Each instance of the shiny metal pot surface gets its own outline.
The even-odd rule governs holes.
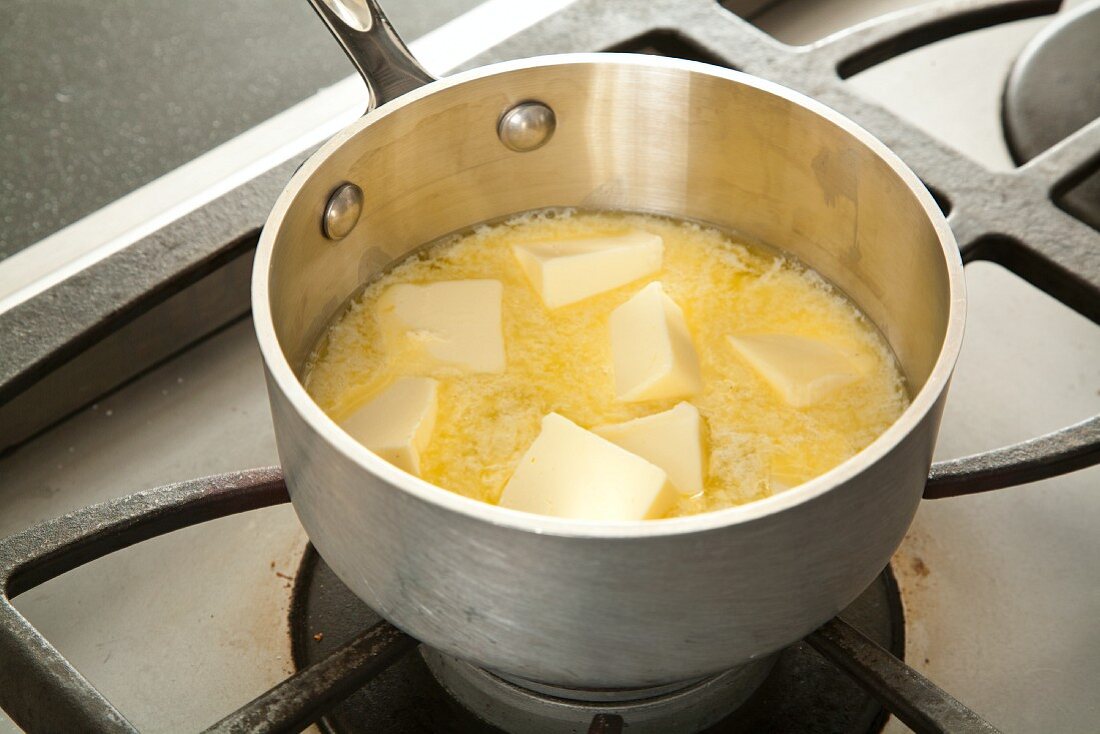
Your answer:
[[[280,454],[295,510],[322,556],[348,586],[387,619],[432,647],[505,674],[566,687],[640,687],[696,678],[766,655],[803,637],[851,602],[887,564],[911,522],[925,486],[945,394],[960,345],[964,318],[963,270],[952,234],[934,201],[916,176],[876,138],[830,109],[791,90],[743,74],[693,62],[633,55],[577,54],[498,64],[429,83],[371,3],[317,0],[317,8],[364,70],[372,71],[376,101],[392,98],[330,141],[299,170],[279,199],[261,236],[253,284],[254,317],[266,368]],[[844,290],[880,328],[895,351],[911,387],[912,404],[892,427],[858,455],[806,485],[748,505],[690,517],[644,522],[578,521],[520,513],[459,496],[396,469],[350,438],[314,404],[300,383],[304,363],[325,328],[366,281],[422,244],[481,222],[545,206],[643,211],[703,221],[789,251]],[[503,120],[504,113],[529,100],[553,110],[553,121],[538,107],[537,119]],[[348,182],[360,187],[344,189],[325,216],[330,196]]]

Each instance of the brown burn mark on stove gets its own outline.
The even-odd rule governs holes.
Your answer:
[[[938,578],[929,559],[937,558],[936,539],[916,525],[910,529],[891,561],[891,566],[901,598],[905,619],[906,658],[919,668],[932,665],[931,660],[938,657],[935,639],[928,634],[927,625],[936,620],[939,614]]]
[[[922,578],[926,578],[929,575],[930,571],[928,567],[925,563],[922,558],[914,556],[910,561],[911,568],[915,574]]]
[[[911,594],[924,591],[933,582],[931,569],[921,554],[903,549],[897,552],[892,559],[891,566],[898,583],[903,599],[908,605]]]
[[[290,575],[277,570],[273,572],[276,577],[283,580],[283,589],[293,590],[294,576]]]
[[[927,540],[919,531],[911,530],[891,559],[891,565],[899,590],[907,619],[927,615],[930,611],[929,606],[935,597],[933,592],[936,579],[932,569],[926,560],[928,553],[926,552]]]

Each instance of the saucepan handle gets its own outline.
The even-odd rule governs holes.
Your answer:
[[[410,91],[433,81],[433,77],[422,67],[396,32],[375,0],[309,0],[311,5],[339,43],[366,83],[371,96],[369,109],[375,108]]]
[[[1021,443],[983,453],[936,463],[932,465],[924,493],[924,498],[933,499],[971,494],[1024,484],[1064,474],[1100,463],[1100,415],[1071,426]]]

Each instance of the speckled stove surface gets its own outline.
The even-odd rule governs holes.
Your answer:
[[[0,143],[7,154],[0,161],[0,260],[236,135],[349,74],[347,63],[303,0],[250,0],[242,2],[147,0],[137,3],[120,0],[10,0],[4,7],[5,22],[0,28],[0,109]],[[413,39],[475,4],[479,0],[434,0],[430,2],[393,3],[390,13],[396,28]]]

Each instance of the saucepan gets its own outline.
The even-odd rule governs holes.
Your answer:
[[[758,78],[701,63],[629,54],[570,54],[499,63],[435,81],[415,61],[372,0],[312,0],[315,8],[365,77],[373,102],[367,114],[326,144],[301,167],[277,201],[260,239],[253,280],[253,313],[266,370],[278,446],[292,502],[313,544],[343,582],[383,617],[433,648],[504,675],[564,688],[638,688],[691,680],[762,658],[810,633],[853,601],[890,562],[924,495],[941,413],[962,339],[965,308],[963,267],[951,230],[926,187],[899,158],[861,127],[811,98]],[[643,211],[704,222],[786,250],[837,285],[860,306],[891,344],[911,391],[911,405],[889,429],[856,456],[806,484],[750,504],[694,516],[643,522],[595,522],[536,516],[485,504],[433,486],[386,463],[346,434],[316,406],[300,383],[308,357],[324,330],[365,282],[425,243],[489,220],[544,207]]]

